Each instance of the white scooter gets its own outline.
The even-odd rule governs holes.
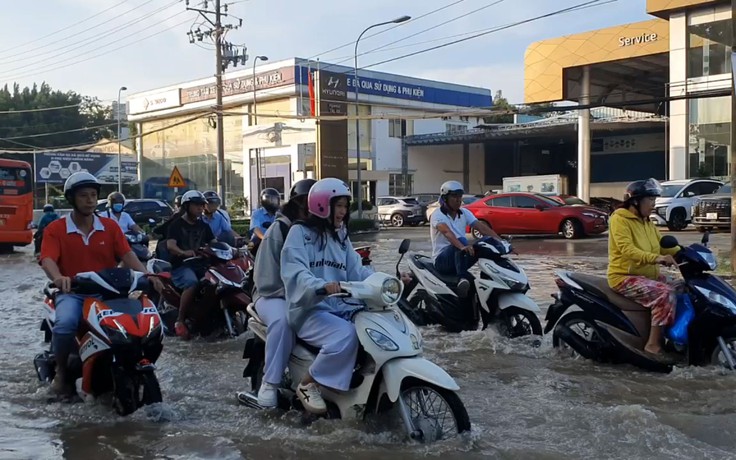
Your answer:
[[[461,277],[444,275],[437,271],[431,257],[413,253],[409,259],[409,267],[415,279],[405,291],[399,305],[402,310],[417,325],[439,324],[451,332],[477,329],[480,320],[484,329],[491,323],[496,324],[501,334],[510,338],[528,335],[542,335],[542,327],[539,319],[540,307],[526,294],[530,288],[526,272],[508,257],[512,250],[511,244],[505,240],[489,238],[477,242],[472,246],[478,258],[479,276],[474,275],[474,288],[472,297],[460,297],[456,290]]]
[[[340,282],[344,293],[339,295],[362,301],[365,307],[353,315],[353,321],[361,344],[350,389],[344,393],[322,388],[322,394],[328,406],[327,417],[347,419],[362,418],[369,414],[386,412],[395,406],[410,437],[427,443],[455,436],[470,429],[470,421],[465,407],[456,392],[459,388],[454,379],[441,368],[422,357],[422,337],[415,325],[393,306],[401,297],[404,285],[398,278],[382,273],[375,273],[362,282]],[[237,394],[239,402],[258,409],[257,394],[263,375],[264,353],[266,329],[252,305],[247,309],[251,317],[248,326],[253,335],[246,340],[244,356],[249,361],[243,375],[251,379],[251,391]],[[307,373],[319,350],[297,340],[281,385],[278,405],[284,409],[303,409],[295,394],[297,385]],[[400,251],[408,252],[409,240],[403,240]]]

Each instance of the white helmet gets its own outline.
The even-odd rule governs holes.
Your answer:
[[[207,203],[207,199],[202,192],[195,190],[190,190],[185,193],[182,197],[181,202],[181,207],[188,203],[197,204],[201,204],[203,205]]]
[[[101,185],[94,175],[87,172],[78,172],[69,176],[64,185],[64,195],[68,202],[74,206],[74,201],[73,196],[76,191],[82,188],[95,188],[98,194],[100,193]]]
[[[457,181],[447,181],[442,184],[440,191],[440,196],[444,196],[450,193],[464,194],[464,190],[462,184]]]
[[[326,178],[318,181],[310,188],[308,195],[308,209],[309,213],[318,217],[326,219],[330,217],[331,211],[330,207],[332,199],[338,197],[347,197],[349,201],[353,196],[347,184],[342,180],[335,178]]]

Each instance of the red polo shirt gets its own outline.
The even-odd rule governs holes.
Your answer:
[[[48,257],[57,264],[62,275],[72,277],[81,272],[94,271],[116,267],[118,260],[131,251],[129,244],[117,223],[111,219],[94,215],[93,230],[86,237],[76,226],[70,216],[58,219],[47,226],[44,231],[39,262]]]

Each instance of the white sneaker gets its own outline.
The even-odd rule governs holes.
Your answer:
[[[260,387],[258,393],[258,404],[265,408],[273,408],[277,407],[278,403],[278,386],[269,383],[264,381]]]
[[[327,406],[318,388],[316,383],[310,383],[306,385],[299,383],[297,390],[297,396],[307,411],[316,414],[322,414],[327,412]]]

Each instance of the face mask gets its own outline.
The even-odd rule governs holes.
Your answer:
[[[112,207],[112,210],[117,213],[121,212],[123,209],[123,204],[119,203],[115,203]]]

